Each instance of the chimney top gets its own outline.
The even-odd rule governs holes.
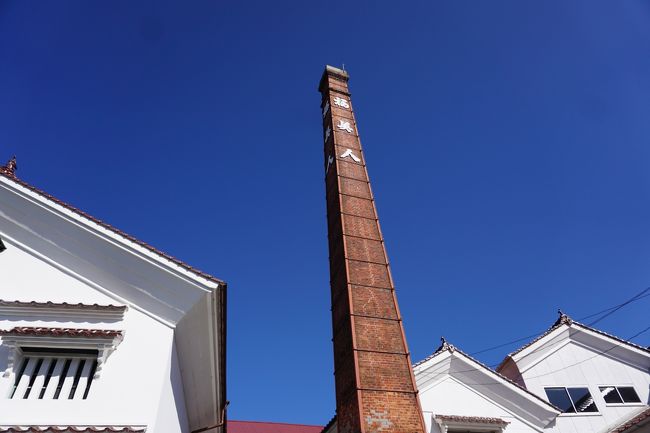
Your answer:
[[[348,72],[343,69],[338,68],[330,65],[326,65],[326,66],[319,84],[319,91],[323,92],[324,85],[326,85],[327,77],[329,76],[340,81],[346,82],[349,80],[349,76]]]

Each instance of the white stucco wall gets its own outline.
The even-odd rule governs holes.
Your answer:
[[[175,357],[174,348],[174,329],[135,308],[129,308],[125,314],[124,320],[119,322],[91,323],[58,319],[18,318],[14,316],[0,316],[0,329],[9,329],[15,326],[34,326],[119,329],[124,331],[124,338],[117,350],[110,355],[102,368],[100,377],[93,382],[89,396],[86,400],[27,400],[6,398],[12,385],[10,377],[0,377],[0,413],[2,417],[0,424],[30,425],[34,424],[123,425],[145,425],[151,428],[158,422],[157,432],[187,432],[187,421],[177,363],[172,362]],[[93,304],[122,304],[119,299],[109,297],[110,287],[103,288],[104,294],[90,285],[45,262],[5,239],[7,250],[0,254],[0,298],[9,301],[44,301]],[[0,345],[0,368],[5,369],[7,365],[7,348]]]
[[[446,376],[443,380],[424,390],[420,390],[420,398],[427,432],[438,433],[439,429],[432,419],[432,414],[489,417],[500,418],[510,423],[504,431],[511,433],[528,433],[538,431],[521,421],[509,411],[495,403],[484,395],[456,380],[451,376]]]
[[[612,358],[606,351],[611,345],[606,344],[601,348],[591,348],[572,341],[567,341],[556,345],[549,355],[523,371],[522,375],[528,390],[547,400],[544,388],[556,386],[573,387],[588,387],[599,411],[598,413],[584,414],[563,414],[557,418],[555,426],[550,426],[548,431],[566,433],[598,432],[608,427],[616,426],[623,420],[628,418],[649,402],[650,376],[650,363],[645,366],[636,366]],[[608,385],[633,386],[641,400],[641,404],[609,405],[602,399],[598,387]]]

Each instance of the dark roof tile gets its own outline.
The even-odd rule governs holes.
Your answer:
[[[123,332],[120,330],[83,329],[77,328],[64,328],[42,327],[15,327],[9,330],[0,330],[0,336],[41,336],[64,337],[82,337],[91,338],[96,337],[101,338],[103,337],[108,338],[119,337],[123,336]]]

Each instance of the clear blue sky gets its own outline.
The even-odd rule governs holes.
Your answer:
[[[555,319],[558,306],[578,318],[622,302],[650,285],[650,3],[643,1],[510,1],[341,2],[109,1],[1,2],[0,10],[0,160],[18,154],[19,177],[180,258],[229,282],[228,391],[231,418],[324,424],[334,413],[330,314],[321,131],[317,84],[325,63],[347,66],[353,97],[413,360],[420,360],[438,347],[440,334],[470,353],[546,329]],[[648,296],[598,323],[599,328],[626,338],[650,325]],[[477,356],[489,365],[497,362],[517,344]],[[649,331],[635,341],[649,346]]]

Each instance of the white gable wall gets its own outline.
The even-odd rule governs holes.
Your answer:
[[[124,339],[109,357],[100,372],[100,377],[93,382],[88,400],[34,400],[8,399],[7,395],[12,385],[12,377],[0,376],[0,412],[2,416],[2,424],[32,425],[36,424],[141,425],[153,426],[157,418],[162,419],[167,427],[155,431],[187,431],[187,420],[177,363],[172,365],[172,355],[174,347],[174,329],[135,308],[128,308],[123,321],[89,322],[83,320],[37,317],[0,316],[0,329],[9,329],[15,326],[35,326],[116,329],[124,330]],[[27,252],[27,248],[22,247],[3,237],[7,249],[0,254],[0,298],[6,300],[122,305],[119,299],[108,296],[110,288],[104,293],[63,270],[59,269]],[[0,369],[3,373],[7,368],[7,348],[0,345]],[[175,410],[174,414],[161,415],[160,406],[164,406],[165,411]]]
[[[47,302],[46,301],[75,303],[80,302],[86,303],[111,304],[123,304],[114,298],[110,297],[70,274],[66,273],[66,269],[58,268],[29,252],[27,248],[12,242],[0,234],[7,248],[4,252],[0,253],[0,299],[11,301],[15,300]]]
[[[500,418],[510,423],[504,430],[509,433],[527,433],[539,431],[521,421],[509,411],[493,402],[493,401],[450,375],[446,375],[443,380],[425,389],[420,391],[420,398],[426,426],[428,432],[436,433],[439,431],[437,425],[431,420],[434,414],[467,416],[492,417]]]
[[[565,340],[564,344],[556,344],[548,356],[542,358],[522,372],[522,376],[529,391],[546,399],[544,388],[555,386],[578,387],[588,387],[600,413],[595,414],[564,414],[559,416],[554,427],[547,430],[565,433],[597,432],[607,427],[616,426],[621,420],[631,416],[649,401],[650,377],[650,363],[644,367],[631,365],[625,362],[612,358],[610,353],[604,353],[612,344],[606,344],[600,349],[590,348],[571,340]],[[642,401],[642,405],[607,405],[601,397],[598,387],[607,385],[633,386]],[[520,365],[526,364],[520,361]]]

